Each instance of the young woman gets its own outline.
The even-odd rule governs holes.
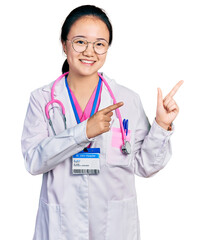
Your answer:
[[[25,120],[22,138],[22,149],[25,160],[26,169],[33,175],[43,174],[42,186],[34,236],[34,240],[121,240],[139,240],[140,236],[135,185],[135,174],[144,177],[149,177],[163,168],[171,157],[170,137],[173,133],[172,124],[179,111],[173,97],[182,82],[181,80],[163,100],[160,88],[158,91],[158,96],[156,116],[151,127],[144,111],[138,94],[118,84],[103,73],[98,72],[105,62],[108,49],[112,42],[112,26],[104,11],[94,6],[86,5],[74,9],[67,17],[62,27],[61,36],[62,47],[67,57],[63,66],[63,75],[54,82],[32,92]]]

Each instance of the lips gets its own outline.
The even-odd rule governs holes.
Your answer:
[[[96,61],[84,59],[80,59],[80,61],[84,64],[93,65],[95,62]]]

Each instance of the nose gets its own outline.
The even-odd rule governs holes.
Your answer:
[[[95,53],[95,52],[94,48],[93,43],[89,42],[88,43],[87,47],[83,53],[84,55],[89,56],[89,57],[94,55]]]

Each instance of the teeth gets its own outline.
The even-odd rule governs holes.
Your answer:
[[[94,63],[94,61],[82,60],[80,61],[86,63],[91,63],[89,64]]]

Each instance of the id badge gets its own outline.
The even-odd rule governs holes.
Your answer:
[[[100,156],[100,148],[87,148],[82,151],[72,156],[72,173],[75,174],[99,174],[100,168],[100,160],[99,162]]]

